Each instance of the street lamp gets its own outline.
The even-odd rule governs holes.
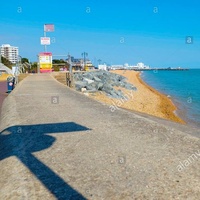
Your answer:
[[[102,60],[100,59],[97,60],[99,65],[100,65]]]
[[[88,55],[88,53],[84,52],[80,55],[82,55],[84,59],[84,67],[85,69],[86,58]]]
[[[1,46],[0,48],[0,63],[2,63],[2,59],[1,61],[2,58],[1,53]]]
[[[72,63],[70,54],[68,54],[68,57],[69,69],[70,74],[72,74]]]

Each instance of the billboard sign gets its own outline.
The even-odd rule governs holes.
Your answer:
[[[42,45],[50,45],[50,37],[42,37],[40,38],[41,44]]]

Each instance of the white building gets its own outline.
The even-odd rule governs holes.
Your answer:
[[[123,69],[125,67],[122,65],[111,65],[111,69],[114,70]]]
[[[15,47],[8,44],[4,44],[0,47],[0,51],[1,55],[7,59],[14,64],[17,63],[18,59],[19,52],[18,47]]]
[[[127,63],[125,63],[124,66],[125,69],[128,69],[129,68],[129,64]]]
[[[126,63],[123,65],[111,65],[111,69],[115,70],[116,69],[150,69],[150,67],[141,62],[137,63],[137,65],[130,65],[127,63]]]
[[[138,65],[134,67],[137,67],[139,69],[149,69],[150,67],[145,65],[145,64],[141,62],[136,64]]]
[[[107,65],[105,64],[100,64],[99,66],[98,64],[98,69],[103,70],[107,70]]]

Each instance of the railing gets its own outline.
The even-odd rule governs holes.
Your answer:
[[[26,63],[22,64],[21,61],[21,55],[20,57],[19,55],[18,60],[14,73],[15,80],[15,84],[18,84],[18,78],[19,74],[25,73],[25,67],[27,67],[27,64]]]
[[[66,83],[68,87],[74,87],[73,74],[74,73],[66,72]]]
[[[68,87],[74,87],[74,77],[73,79],[74,75],[74,74],[79,73],[85,73],[85,71],[73,71],[72,73],[68,72],[66,72],[66,83]]]

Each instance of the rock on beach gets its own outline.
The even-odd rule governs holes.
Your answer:
[[[129,90],[136,91],[137,89],[135,86],[127,82],[127,78],[121,75],[115,74],[108,71],[101,70],[99,71],[95,71],[82,73],[78,73],[74,74],[74,78],[75,88],[78,91],[83,91],[86,93],[101,91],[105,92],[106,95],[112,98],[123,98],[124,96],[123,92],[119,89],[115,89],[118,87],[121,87]]]

